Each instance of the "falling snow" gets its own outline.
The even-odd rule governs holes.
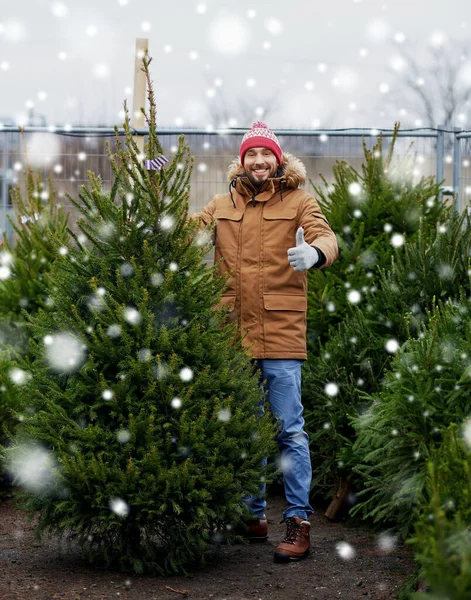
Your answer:
[[[32,378],[32,374],[19,368],[13,368],[8,371],[8,376],[11,381],[15,384],[20,386],[24,385]]]
[[[182,404],[181,398],[175,397],[171,400],[171,404],[172,408],[177,409],[181,408]]]
[[[462,429],[463,437],[466,444],[471,451],[471,419],[467,419],[463,424]]]
[[[392,236],[390,241],[392,246],[397,248],[403,246],[405,241],[404,238],[405,237],[401,234],[397,233]]]
[[[346,560],[350,560],[354,558],[356,554],[354,547],[350,544],[346,542],[339,542],[336,546],[336,550],[338,554],[342,559]]]
[[[362,189],[360,185],[356,182],[354,182],[350,184],[348,188],[349,192],[352,196],[357,196],[361,193]]]
[[[11,275],[11,268],[13,264],[13,257],[10,252],[2,251],[0,254],[0,280],[4,280],[8,279]]]
[[[142,321],[142,317],[138,310],[132,307],[128,307],[123,310],[123,317],[129,324],[134,325],[138,325]]]
[[[125,278],[130,277],[134,274],[134,267],[129,263],[123,263],[120,267],[120,271],[121,275]]]
[[[214,50],[223,54],[239,54],[244,50],[249,40],[249,31],[244,21],[234,14],[234,15],[219,17],[211,23],[209,31],[209,41]]]
[[[189,367],[185,367],[180,370],[180,377],[182,381],[187,382],[191,381],[193,378],[193,371]]]
[[[7,464],[8,470],[15,478],[19,484],[34,493],[41,493],[47,491],[56,481],[56,472],[55,474],[56,463],[53,455],[51,452],[36,444],[28,444],[14,448],[14,452],[11,454]]]
[[[350,303],[355,304],[359,303],[361,299],[361,293],[356,290],[352,290],[347,294],[347,298]]]
[[[385,347],[388,353],[395,353],[399,348],[399,342],[395,339],[391,339],[386,342]]]
[[[48,335],[44,337],[45,353],[47,361],[51,370],[57,373],[73,373],[80,369],[86,359],[86,347],[79,337],[69,332],[62,332],[52,335]]]
[[[335,383],[327,383],[325,386],[324,390],[327,395],[332,397],[336,396],[339,392],[339,388],[337,384]]]
[[[131,440],[131,435],[129,431],[124,429],[117,432],[116,436],[119,443],[124,444]]]
[[[107,335],[112,338],[117,338],[121,335],[122,329],[120,325],[116,324],[113,324],[108,327],[107,331]]]
[[[127,517],[130,511],[129,505],[123,500],[119,498],[114,498],[110,500],[109,505],[112,512],[119,517],[123,518]]]
[[[229,421],[231,417],[231,413],[230,409],[226,408],[222,408],[218,413],[218,419],[223,422],[227,422]]]

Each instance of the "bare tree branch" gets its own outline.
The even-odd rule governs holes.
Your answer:
[[[471,98],[471,82],[466,82],[462,76],[463,69],[469,54],[463,43],[455,42],[451,44],[429,49],[429,59],[426,67],[414,48],[400,50],[401,54],[407,63],[407,71],[400,76],[403,88],[407,92],[401,96],[402,103],[408,105],[408,109],[431,127],[435,127],[439,124],[443,124],[447,129],[457,124],[460,112],[464,112]],[[424,83],[418,83],[422,79]]]

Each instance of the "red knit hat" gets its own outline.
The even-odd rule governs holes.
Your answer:
[[[282,151],[276,136],[267,126],[265,123],[259,121],[254,123],[251,130],[250,130],[244,134],[240,148],[240,160],[243,165],[245,155],[248,150],[255,147],[262,147],[267,148],[273,152],[277,159],[278,165],[281,165],[282,161]]]

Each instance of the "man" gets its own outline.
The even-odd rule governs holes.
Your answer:
[[[244,336],[243,340],[261,373],[261,380],[266,380],[270,409],[281,421],[281,430],[278,437],[287,507],[282,516],[287,528],[285,537],[276,549],[275,561],[287,562],[304,558],[309,554],[310,545],[308,516],[313,512],[309,502],[311,471],[308,437],[304,430],[303,407],[301,401],[301,367],[307,356],[306,343],[307,269],[328,267],[339,256],[336,238],[313,196],[300,188],[306,181],[306,169],[299,159],[282,151],[275,134],[262,122],[256,122],[244,136],[240,148],[240,157],[228,168],[229,193],[218,195],[198,214],[205,226],[216,220],[215,239],[215,260],[220,262],[220,272],[231,272],[222,301],[230,305],[232,318],[237,319]],[[265,541],[269,531],[264,511],[267,502],[262,498],[246,498],[245,503],[254,517],[248,525],[248,537],[253,541]]]

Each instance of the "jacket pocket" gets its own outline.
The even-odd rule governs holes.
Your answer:
[[[296,234],[297,212],[295,207],[289,209],[276,207],[272,207],[263,211],[263,242],[265,247],[269,248],[272,254],[274,248],[278,248],[286,253],[287,249],[295,245]],[[275,258],[277,262],[282,259],[281,255]]]
[[[227,219],[233,221],[239,221],[242,219],[243,213],[242,211],[233,210],[229,209],[218,209],[214,212],[213,217],[217,219]]]
[[[270,294],[263,294],[264,308],[268,310],[297,311],[305,312],[307,309],[307,299],[305,295]]]
[[[243,215],[241,211],[226,209],[217,209],[213,215],[216,219],[216,224],[215,235],[216,245],[220,250],[223,257],[227,258],[232,267],[232,263],[237,254],[238,239]]]
[[[264,210],[263,215],[264,219],[269,220],[290,220],[295,218],[297,213],[296,207],[291,208],[289,209],[285,208],[281,209],[277,207],[275,208],[269,208]]]
[[[276,353],[280,355],[284,352],[292,353],[297,352],[301,354],[305,353],[306,339],[306,312],[307,300],[304,295],[274,294],[263,294],[264,310],[263,328],[264,348],[267,353]]]

